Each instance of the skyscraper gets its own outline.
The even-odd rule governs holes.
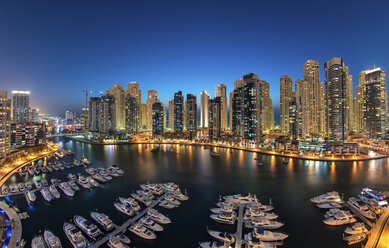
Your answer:
[[[187,119],[186,127],[187,125],[187,130],[190,139],[195,139],[197,135],[197,105],[196,96],[195,96],[191,94],[187,94],[186,106],[185,108]]]
[[[87,108],[82,108],[82,111],[80,117],[81,126],[81,130],[85,132],[88,131],[89,119],[89,109]]]
[[[280,119],[281,131],[285,132],[289,132],[289,128],[290,122],[289,118],[290,106],[290,102],[294,100],[293,97],[293,81],[291,77],[286,75],[283,75],[280,79]]]
[[[76,117],[76,112],[72,110],[68,110],[66,111],[65,112],[65,119],[68,120],[74,120],[78,117]]]
[[[137,98],[132,96],[129,93],[127,96],[126,94],[125,109],[125,128],[127,132],[134,134],[138,131],[139,127],[139,107],[138,102],[139,102]]]
[[[140,128],[145,129],[147,128],[147,104],[143,104],[143,102],[140,107]]]
[[[138,105],[138,114],[139,114],[138,118],[139,122],[142,118],[141,113],[142,115],[141,106],[142,102],[141,101],[141,91],[138,83],[136,82],[131,82],[127,84],[127,87],[125,91],[125,97],[130,96],[136,98]],[[141,126],[140,124],[138,128],[141,128]]]
[[[363,117],[363,86],[365,83],[365,72],[367,71],[363,71],[359,73],[359,75],[358,80],[359,78],[358,86],[356,86],[356,91],[354,107],[354,112],[353,110],[354,116],[354,124],[353,129],[357,132],[363,132],[364,130]]]
[[[13,122],[29,122],[30,120],[30,110],[31,110],[29,101],[30,93],[29,91],[14,91],[12,92],[13,96],[12,102],[13,114]]]
[[[100,110],[100,127],[99,132],[102,133],[111,134],[115,132],[117,126],[116,123],[116,110],[115,97],[111,95],[108,94],[101,97]]]
[[[270,97],[270,88],[269,83],[263,80],[259,80],[261,92],[261,102],[260,107],[261,105],[262,121],[262,130],[265,131],[273,130],[274,126],[274,113],[272,104],[272,100]]]
[[[148,96],[146,104],[147,104],[147,128],[150,129],[152,128],[152,112],[153,114],[152,108],[153,104],[158,101],[157,98],[157,91],[155,90],[149,90],[148,92]]]
[[[238,137],[242,136],[243,132],[242,117],[243,97],[244,99],[243,90],[243,84],[242,87],[241,87],[234,89],[234,91],[230,93],[230,112],[231,118],[230,125],[230,129],[233,135]]]
[[[170,100],[168,104],[168,108],[169,122],[168,120],[169,124],[169,128],[174,130],[174,100]]]
[[[220,137],[221,135],[221,108],[221,97],[215,97],[215,98],[209,101],[209,126],[208,124],[209,130],[209,140],[212,141]]]
[[[347,105],[347,109],[348,129],[349,132],[353,130],[353,88],[352,75],[349,74],[349,70],[348,66],[345,66],[346,80],[347,96],[346,94]]]
[[[326,101],[327,137],[331,140],[335,140],[346,141],[348,133],[348,129],[347,96],[347,75],[345,66],[342,58],[333,58],[325,63],[324,67],[325,71],[325,83]]]
[[[111,95],[116,99],[114,100],[115,104],[115,114],[116,118],[115,125],[117,126],[113,127],[118,130],[124,130],[125,128],[125,92],[122,85],[119,83],[114,85],[112,89],[108,89],[107,92],[108,95]]]
[[[183,115],[184,115],[183,111],[184,105],[184,96],[183,96],[181,91],[179,91],[174,94],[174,132],[177,133],[181,133],[183,132],[184,124]]]
[[[386,79],[386,72],[378,68],[370,70],[366,70],[364,73],[365,77],[365,82],[362,87],[363,89],[363,124],[365,131],[365,135],[367,138],[374,139],[384,138],[386,133],[385,132],[388,125],[388,104],[387,100]]]
[[[242,88],[243,86],[244,81],[241,79],[236,79],[234,83],[234,91],[230,92],[229,110],[230,112],[229,121],[229,125],[230,129],[234,134],[233,127],[233,99],[235,91],[236,90]]]
[[[158,136],[163,134],[164,130],[164,110],[163,106],[161,102],[157,101],[158,102],[154,102],[152,106],[152,132],[153,136]]]
[[[10,152],[10,136],[11,132],[10,128],[11,118],[11,100],[7,98],[7,91],[5,90],[0,90],[0,158],[3,158],[7,156]]]
[[[215,87],[215,97],[220,97],[221,105],[221,126],[222,130],[227,130],[228,127],[227,122],[227,92],[226,87],[224,84],[220,84]]]
[[[200,126],[203,127],[208,127],[209,111],[209,104],[210,96],[206,91],[202,91],[201,94],[201,106],[200,113],[201,111],[200,122],[201,120]]]
[[[89,103],[89,131],[92,132],[99,132],[100,128],[100,122],[101,102],[101,98],[99,97],[91,97]]]

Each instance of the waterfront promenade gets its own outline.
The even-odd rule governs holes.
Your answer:
[[[8,245],[8,247],[20,247],[21,240],[22,236],[22,227],[21,220],[19,216],[14,209],[10,208],[6,203],[0,202],[0,209],[3,210],[7,218],[7,221],[10,221],[5,223],[6,226],[11,226],[11,236]]]
[[[389,210],[386,210],[381,216],[374,227],[372,228],[371,233],[371,234],[365,247],[366,248],[385,248],[389,247]]]

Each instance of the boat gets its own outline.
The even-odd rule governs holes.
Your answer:
[[[24,183],[19,183],[18,186],[20,192],[24,192],[26,190],[25,185]]]
[[[73,165],[79,167],[77,166],[81,166],[80,160],[79,162],[77,159],[73,159]]]
[[[342,205],[338,204],[340,203],[334,202],[327,202],[329,203],[325,203],[317,204],[317,207],[324,209],[342,208]]]
[[[41,182],[42,186],[44,187],[48,187],[49,185],[47,180],[46,179],[42,179]]]
[[[119,200],[121,203],[130,205],[134,210],[135,211],[139,211],[141,209],[138,203],[135,199],[131,197],[125,198],[119,197]]]
[[[69,173],[67,176],[69,180],[77,180],[77,176],[75,174]]]
[[[103,170],[99,170],[99,174],[107,181],[111,181],[112,179],[112,178],[106,171],[102,169]]]
[[[29,189],[27,192],[27,196],[29,200],[29,201],[34,202],[36,200],[36,196],[34,192],[33,191],[29,191]]]
[[[68,182],[69,186],[73,189],[71,190],[77,191],[81,190],[80,189],[74,181],[71,180]]]
[[[160,150],[160,147],[158,146],[156,147],[151,149],[151,152],[155,153],[156,152]]]
[[[375,219],[376,217],[375,213],[371,211],[368,207],[366,203],[361,200],[354,197],[352,197],[348,200],[349,206],[350,206],[357,211],[362,215],[367,218],[371,219]]]
[[[144,190],[149,190],[153,193],[157,195],[162,195],[164,192],[162,188],[159,184],[152,184],[146,183],[148,184],[140,184],[140,187]]]
[[[257,238],[252,236],[252,233],[247,233],[249,234],[244,235],[244,240],[247,245],[246,247],[257,248],[274,248],[275,246],[273,244],[265,242]]]
[[[90,184],[90,186],[94,187],[98,187],[99,185],[100,184],[91,177],[86,177],[86,181]]]
[[[364,233],[368,232],[368,230],[364,224],[365,223],[359,222],[357,224],[356,222],[353,226],[349,227],[346,228],[345,231],[346,234],[353,235],[357,234]]]
[[[61,182],[59,186],[59,187],[63,192],[66,195],[71,197],[74,196],[75,193],[67,182]]]
[[[32,190],[33,187],[31,182],[27,182],[26,181],[25,186],[27,189],[28,190]]]
[[[245,214],[245,219],[256,218],[261,218],[270,220],[274,220],[278,218],[278,215],[274,213],[264,212],[257,208],[255,208],[251,207],[251,208],[246,209]]]
[[[59,185],[59,183],[57,179],[55,178],[53,178],[50,180],[52,185],[57,186]]]
[[[96,174],[92,176],[92,178],[101,183],[104,183],[108,181],[104,178],[104,177],[97,173]]]
[[[357,196],[364,202],[366,203],[370,210],[374,212],[377,215],[379,215],[383,213],[384,211],[383,207],[380,204],[376,199],[367,197],[368,196],[361,195]]]
[[[130,231],[142,238],[152,240],[150,239],[155,239],[156,237],[155,233],[148,229],[142,225],[138,224],[134,224],[136,225],[133,225],[128,228],[129,230]]]
[[[62,248],[62,245],[58,237],[54,235],[51,231],[47,230],[45,230],[43,236],[48,248]]]
[[[341,200],[341,199],[338,192],[334,191],[330,192],[328,192],[319,196],[311,198],[310,201],[316,204],[319,204],[331,202],[340,202]]]
[[[257,195],[251,195],[250,193],[246,196],[239,194],[235,195],[225,196],[222,198],[224,199],[226,203],[237,204],[243,205],[253,203],[251,204],[259,202],[257,197],[255,196]]]
[[[31,248],[46,248],[46,247],[43,237],[39,235],[40,236],[36,236],[32,239],[31,244]]]
[[[102,213],[95,212],[91,212],[90,215],[93,220],[98,224],[106,231],[108,231],[115,227],[111,219],[106,215]]]
[[[288,164],[289,162],[289,160],[288,159],[284,159],[283,162],[284,164]]]
[[[385,194],[379,191],[368,188],[363,188],[361,192],[362,194],[370,197],[378,201],[383,201],[387,198]]]
[[[160,225],[156,223],[150,218],[146,217],[143,217],[137,222],[143,225],[149,229],[153,231],[159,232],[163,231],[163,227]]]
[[[149,190],[138,190],[135,192],[139,195],[144,196],[142,197],[146,198],[150,200],[153,200],[154,198],[154,197],[153,193]]]
[[[130,247],[122,243],[120,239],[114,236],[112,237],[110,237],[107,243],[108,247],[113,248],[127,248]]]
[[[254,229],[251,234],[252,236],[266,242],[270,242],[279,241],[285,240],[289,235],[285,233],[279,232],[275,232],[267,230],[265,230],[262,228],[254,228]]]
[[[115,172],[117,171],[109,168],[108,168],[106,170],[109,175],[113,177],[119,177],[120,176],[119,173]]]
[[[265,229],[276,229],[281,227],[285,224],[277,221],[273,221],[265,219],[251,219],[251,220],[246,222],[245,225],[246,228],[257,228],[259,227]]]
[[[363,241],[367,236],[367,234],[365,233],[362,233],[358,234],[349,236],[345,236],[344,235],[343,240],[347,242],[348,245],[352,245]]]
[[[350,212],[346,211],[342,211],[327,219],[323,220],[324,223],[328,225],[342,225],[354,223],[357,221]]]
[[[75,224],[88,236],[93,240],[96,240],[102,233],[99,229],[98,227],[88,220],[87,220],[81,216],[77,215],[75,215],[73,219]]]
[[[88,159],[84,157],[85,158],[81,158],[80,162],[87,165],[90,165],[91,163]]]
[[[68,223],[64,223],[63,228],[64,231],[67,237],[72,244],[74,248],[86,248],[88,244],[86,239],[80,231],[72,224]]]
[[[210,236],[211,236],[217,240],[227,243],[234,243],[235,241],[235,239],[233,235],[229,233],[225,232],[221,232],[212,230],[207,230]]]
[[[146,206],[150,206],[152,203],[152,201],[142,195],[136,194],[138,193],[131,193],[131,196],[138,201],[142,203]]]
[[[249,204],[250,207],[255,208],[260,211],[264,212],[268,212],[274,210],[274,206],[271,204],[266,205],[259,202],[254,202]]]
[[[224,204],[219,208],[211,208],[210,210],[211,212],[216,214],[225,213],[232,213],[234,211],[235,207],[233,205],[229,204]]]
[[[9,189],[8,186],[4,185],[3,187],[2,185],[2,193],[3,195],[7,195],[9,193]]]
[[[227,242],[227,244],[223,242],[219,241],[214,241],[212,242],[200,242],[199,245],[200,248],[232,248],[232,246],[230,246]]]
[[[93,168],[86,168],[85,170],[88,174],[92,175],[92,176],[96,174],[96,170]]]
[[[211,151],[210,155],[213,157],[220,157],[220,153],[213,151]]]
[[[342,210],[335,208],[333,209],[329,209],[324,216],[326,220],[327,219],[328,219],[336,215],[337,214],[342,212]],[[350,212],[348,211],[347,211],[348,213]]]
[[[60,194],[54,185],[50,185],[49,188],[50,193],[56,198],[58,198],[56,199],[60,198]]]
[[[211,213],[210,218],[217,222],[225,224],[234,224],[236,219],[236,215],[235,212],[231,212],[233,213],[228,213],[212,214]]]
[[[115,208],[121,212],[129,216],[135,215],[134,214],[135,212],[133,208],[129,205],[121,203],[115,202],[117,203],[114,203]]]
[[[189,200],[189,197],[186,195],[180,192],[176,191],[177,192],[174,192],[171,194],[173,198],[174,198],[180,201],[185,201]]]
[[[53,196],[51,195],[49,190],[45,187],[46,188],[42,188],[40,191],[40,192],[45,200],[49,202],[53,199]]]
[[[165,191],[172,192],[177,192],[175,191],[179,190],[179,186],[176,184],[172,182],[167,182],[169,183],[164,183],[160,185]]]
[[[129,238],[125,235],[122,233],[123,234],[119,234],[115,236],[120,239],[123,243],[128,244],[132,243],[131,242]]]
[[[34,171],[32,167],[29,167],[28,169],[28,173],[30,176],[34,176]]]
[[[176,205],[172,204],[165,200],[162,200],[158,205],[163,208],[168,209],[172,209],[177,207]]]
[[[81,175],[79,175],[79,177],[77,181],[78,184],[82,187],[86,189],[90,189],[91,185],[87,182],[85,177]]]
[[[161,213],[154,209],[149,209],[147,213],[150,218],[155,221],[161,224],[170,224],[171,222],[171,220],[167,217]]]
[[[34,186],[35,184],[36,189],[41,189],[42,187],[42,185],[40,181],[39,180],[35,180],[37,181],[34,181]]]
[[[172,197],[173,196],[167,195],[166,195],[164,199],[170,203],[176,206],[179,206],[181,203],[177,200]]]

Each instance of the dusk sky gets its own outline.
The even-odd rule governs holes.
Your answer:
[[[75,109],[79,113],[85,102],[83,90],[104,91],[115,83],[122,83],[124,88],[128,82],[137,81],[142,89],[142,101],[146,102],[147,90],[156,89],[160,100],[167,103],[176,91],[182,90],[184,94],[193,93],[199,97],[202,90],[207,90],[213,97],[215,84],[226,84],[228,93],[232,90],[234,80],[252,72],[270,83],[276,119],[279,120],[279,78],[284,74],[292,76],[294,81],[302,76],[302,65],[308,58],[320,62],[320,79],[324,79],[324,63],[333,57],[343,57],[353,76],[354,86],[358,84],[358,73],[375,65],[389,72],[389,23],[388,19],[389,1],[298,1],[223,1],[70,1],[14,1],[0,2],[0,88],[8,90],[30,90],[32,107],[37,107],[44,113],[63,116],[66,109]]]

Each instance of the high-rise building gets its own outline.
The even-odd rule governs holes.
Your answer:
[[[65,119],[68,120],[75,120],[77,118],[76,115],[76,111],[71,110],[67,110],[66,112],[65,110]]]
[[[346,141],[348,133],[348,128],[347,95],[347,72],[342,58],[333,58],[325,63],[324,67],[325,71],[325,81],[326,103],[326,115],[327,123],[326,128],[327,132],[327,137],[331,140],[335,140]]]
[[[195,96],[191,94],[187,94],[186,106],[185,108],[186,114],[186,118],[187,124],[186,122],[187,131],[189,134],[189,138],[191,139],[195,139],[197,135],[197,103],[196,96]]]
[[[161,102],[157,101],[158,102],[154,102],[152,106],[152,132],[153,136],[155,136],[162,135],[164,131],[164,108]]]
[[[31,122],[25,122],[21,123],[11,123],[11,149],[17,149],[25,147],[32,147],[46,144],[46,125],[41,123]]]
[[[82,111],[80,116],[81,130],[85,132],[88,131],[89,119],[89,109],[87,108],[82,108]]]
[[[30,120],[30,109],[31,111],[29,100],[30,96],[30,92],[28,91],[13,91],[12,94],[13,94],[12,105],[13,110],[13,114],[12,118],[13,122],[29,122]]]
[[[233,135],[238,137],[242,136],[243,132],[242,117],[243,97],[244,99],[243,90],[243,86],[238,88],[234,89],[234,91],[230,93],[230,114],[231,118],[230,123],[230,131],[231,129]]]
[[[215,98],[209,101],[209,121],[208,125],[209,129],[208,135],[209,133],[209,140],[212,141],[220,137],[221,135],[221,123],[222,119],[221,110],[222,109],[221,104],[221,97],[215,97]]]
[[[5,90],[0,90],[0,158],[5,157],[10,153],[10,137],[11,131],[10,127],[11,119],[11,100],[7,98],[7,91]]]
[[[116,117],[115,124],[117,126],[113,127],[118,130],[124,130],[125,128],[125,92],[122,85],[119,83],[114,85],[112,89],[108,89],[107,91],[107,95],[110,95],[114,97],[115,107],[115,119]]]
[[[153,114],[152,108],[153,104],[158,101],[157,96],[157,91],[155,90],[149,90],[148,92],[148,96],[146,104],[147,104],[147,128],[150,129],[152,128],[152,112]]]
[[[101,98],[99,97],[90,97],[89,106],[89,131],[92,132],[99,132],[100,130],[100,123],[101,103]]]
[[[366,138],[375,139],[384,138],[386,129],[388,126],[388,104],[387,100],[386,79],[386,72],[378,68],[370,70],[366,70],[364,73],[365,77],[365,82],[362,87],[363,91],[363,122],[365,134]]]
[[[356,91],[354,107],[354,112],[353,110],[354,118],[354,124],[353,129],[357,132],[363,132],[364,130],[363,117],[363,86],[365,83],[365,72],[367,71],[363,71],[359,73],[359,75],[358,80],[359,78],[358,86],[356,86]]]
[[[184,124],[184,119],[183,121],[184,115],[183,111],[184,109],[184,96],[183,96],[181,91],[179,91],[174,94],[174,132],[177,133],[181,133],[183,132]]]
[[[274,113],[272,104],[272,100],[270,97],[270,88],[269,83],[263,80],[259,80],[260,84],[261,94],[261,102],[260,107],[261,105],[262,119],[262,130],[265,131],[273,130],[274,126]]]
[[[170,100],[168,104],[168,112],[169,118],[168,120],[169,124],[169,128],[174,130],[174,100]]]
[[[126,94],[125,107],[125,128],[127,132],[134,134],[138,131],[139,127],[139,106],[138,104],[139,102],[137,98],[132,96],[129,93],[127,96]]]
[[[294,100],[293,97],[293,82],[292,77],[285,75],[283,75],[280,79],[280,121],[281,131],[285,132],[289,132],[289,128],[290,122],[289,118],[290,108],[290,102]]]
[[[210,96],[206,91],[202,91],[201,94],[201,100],[200,117],[200,126],[204,128],[204,127],[208,127],[209,111],[209,104]]]
[[[233,103],[233,99],[235,91],[236,90],[242,88],[243,86],[244,81],[241,79],[236,79],[234,83],[234,91],[230,92],[229,110],[230,114],[229,115],[229,125],[230,129],[234,134],[233,127],[233,107],[232,109]]]
[[[39,120],[39,109],[35,108],[33,108],[32,110],[31,108],[30,120],[33,122],[38,122]]]
[[[242,114],[242,135],[245,140],[251,141],[259,144],[263,128],[262,125],[262,95],[261,82],[258,75],[251,73],[243,76],[243,81],[244,79],[243,94]]]
[[[140,109],[140,128],[145,129],[147,128],[147,104],[141,104]]]
[[[291,132],[292,138],[293,136],[295,140],[299,140],[303,138],[303,108],[304,91],[303,90],[306,83],[306,81],[301,80],[303,79],[299,79],[295,81],[295,87],[293,107],[291,110],[293,112],[294,110],[294,116],[290,128],[292,127],[293,129],[293,135]]]
[[[129,94],[132,97],[136,98],[137,100],[139,112],[139,116],[138,119],[141,120],[142,118],[141,113],[142,115],[142,111],[140,111],[142,102],[141,101],[141,91],[138,83],[136,82],[131,82],[127,84],[127,87],[125,91],[125,96],[126,98]],[[140,125],[138,128],[139,128],[142,126]]]
[[[215,97],[220,97],[221,105],[221,126],[222,130],[227,130],[228,127],[227,122],[227,92],[226,87],[224,84],[220,84],[215,87]]]
[[[347,96],[346,94],[347,105],[346,103],[347,108],[347,112],[348,126],[348,130],[349,132],[353,130],[353,88],[352,75],[349,74],[349,70],[348,66],[345,66],[346,80]]]
[[[100,127],[99,132],[102,133],[110,134],[115,132],[117,126],[116,123],[116,110],[115,97],[112,95],[107,94],[101,97],[100,110]]]

